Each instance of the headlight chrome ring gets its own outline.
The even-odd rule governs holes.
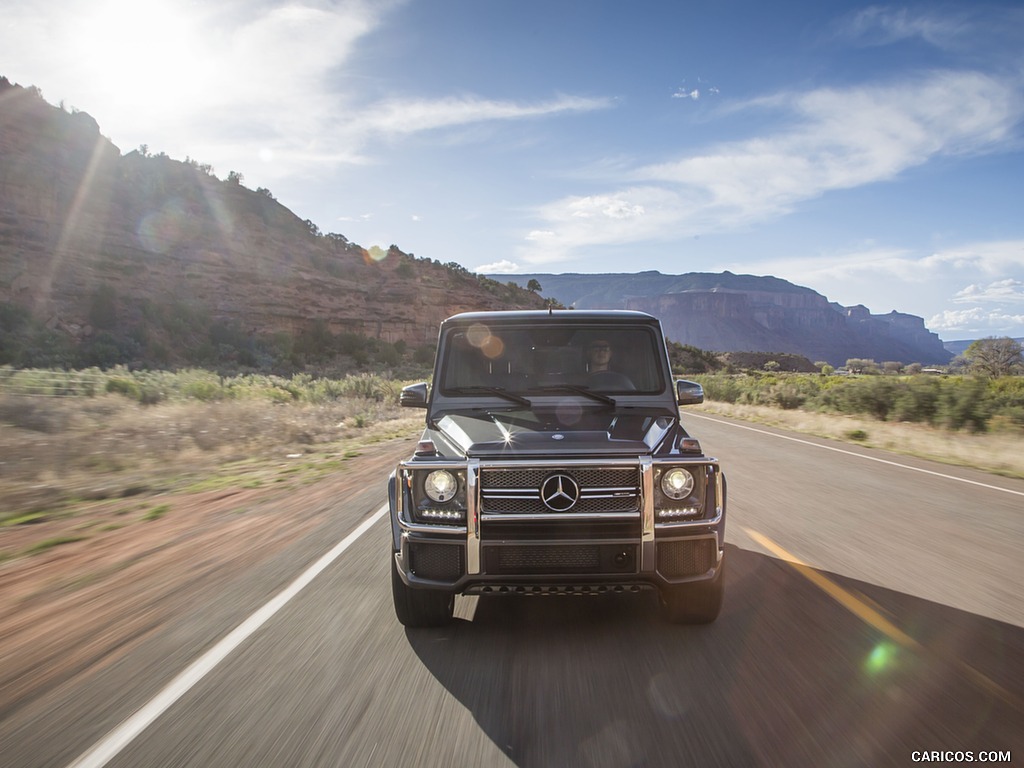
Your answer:
[[[670,499],[675,500],[680,500],[686,498],[692,493],[695,483],[693,475],[688,470],[678,467],[667,470],[662,474],[660,486],[663,494]]]
[[[458,485],[456,477],[447,470],[440,469],[429,472],[424,481],[424,491],[429,498],[436,503],[446,503],[456,496]]]

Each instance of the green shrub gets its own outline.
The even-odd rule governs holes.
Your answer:
[[[225,398],[225,391],[219,382],[204,380],[196,380],[187,383],[182,389],[182,393],[185,397],[205,402],[217,401]]]
[[[902,382],[893,404],[892,413],[892,420],[920,423],[935,424],[938,415],[941,396],[941,385],[938,379],[923,379],[919,377]]]
[[[130,379],[116,377],[108,380],[106,384],[105,391],[109,393],[114,393],[122,395],[134,400],[141,400],[142,390],[138,383]]]
[[[881,420],[913,422],[954,430],[967,429],[980,432],[991,427],[1006,431],[1024,427],[1024,377],[985,378],[956,376],[930,377],[915,375],[866,376],[846,377],[751,371],[742,375],[700,374],[692,377],[703,385],[706,400],[868,416]]]
[[[949,385],[943,387],[937,418],[941,425],[953,430],[958,430],[966,427],[976,432],[985,431],[988,420],[992,414],[986,396],[988,384],[984,379],[971,377],[965,378],[948,379]]]

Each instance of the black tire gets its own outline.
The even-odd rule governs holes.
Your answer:
[[[391,559],[393,600],[396,616],[401,624],[410,628],[433,627],[444,626],[452,621],[454,609],[454,594],[442,591],[410,588],[402,579],[393,553]]]
[[[724,594],[724,576],[725,564],[723,560],[715,577],[708,581],[664,587],[660,590],[662,612],[668,622],[680,624],[706,624],[714,622],[720,613]]]

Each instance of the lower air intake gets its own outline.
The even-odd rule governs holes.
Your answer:
[[[454,581],[461,577],[463,572],[462,547],[457,545],[426,543],[414,543],[409,546],[410,566],[410,571],[418,577],[437,581]]]
[[[703,575],[715,565],[717,557],[717,544],[714,538],[706,538],[693,541],[673,541],[659,543],[657,547],[658,557],[658,571],[664,576],[670,578],[686,577]]]
[[[595,545],[528,545],[494,546],[485,548],[485,564],[486,572],[493,575],[530,574],[611,574],[634,573],[636,569],[635,545],[611,544]]]

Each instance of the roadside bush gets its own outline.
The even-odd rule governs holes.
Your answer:
[[[185,385],[182,390],[182,394],[186,397],[205,402],[216,401],[224,398],[225,394],[224,390],[218,382],[206,381],[194,381]]]
[[[985,431],[988,420],[992,414],[986,397],[987,383],[983,378],[958,378],[949,380],[950,385],[943,388],[937,418],[941,425],[953,430],[957,430],[967,427],[976,432]]]
[[[743,393],[743,389],[735,377],[698,375],[692,378],[703,386],[706,399],[734,404],[739,401]]]
[[[978,433],[990,428],[1011,431],[1024,428],[1024,377],[1006,377],[995,379],[958,376],[929,377],[917,376],[830,376],[778,373],[751,372],[743,375],[705,374],[693,376],[704,388],[706,398],[710,401],[870,416],[878,420],[921,423],[952,430],[968,429]]]
[[[880,420],[886,420],[895,401],[896,383],[888,379],[876,378],[859,378],[848,381],[845,386],[832,389],[825,394],[822,400],[823,404],[841,413],[850,414],[867,414]]]
[[[141,387],[133,380],[117,377],[108,380],[105,389],[106,392],[119,394],[134,400],[139,400],[141,396]]]
[[[892,420],[920,423],[935,424],[939,412],[941,396],[941,386],[939,380],[915,378],[907,382],[903,382],[893,404],[892,411]]]
[[[1024,406],[1012,406],[1001,410],[990,418],[987,424],[987,430],[994,432],[1024,432]]]

